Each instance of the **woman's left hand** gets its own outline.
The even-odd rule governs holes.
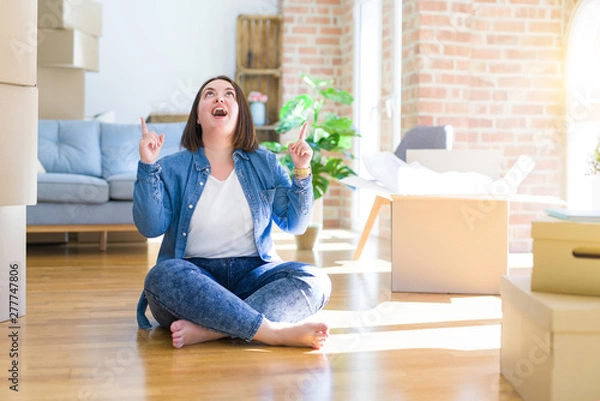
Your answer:
[[[313,154],[313,150],[305,140],[308,125],[308,121],[302,125],[299,136],[298,140],[288,145],[288,150],[295,168],[306,168],[310,167],[310,163]]]

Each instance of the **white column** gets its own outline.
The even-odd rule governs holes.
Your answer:
[[[26,307],[26,206],[0,206],[0,321],[9,321],[17,326],[19,318],[25,315]]]
[[[18,326],[18,319],[26,313],[26,205],[35,204],[37,196],[36,171],[38,106],[38,90],[36,85],[37,29],[37,0],[10,1],[0,0],[0,58],[2,65],[0,72],[0,238],[0,321],[10,320],[12,325]]]

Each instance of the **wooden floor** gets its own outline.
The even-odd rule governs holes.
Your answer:
[[[7,322],[0,325],[1,383],[0,400],[162,400],[345,400],[417,400],[504,401],[521,399],[499,374],[499,360],[501,305],[499,297],[390,293],[390,250],[388,241],[370,240],[359,263],[351,261],[358,235],[342,231],[325,231],[317,251],[295,251],[293,237],[282,235],[276,241],[280,255],[285,259],[303,260],[316,264],[329,273],[334,285],[331,301],[317,317],[330,323],[332,335],[325,349],[320,351],[267,346],[239,341],[225,340],[176,350],[171,347],[169,334],[166,330],[137,331],[135,309],[145,274],[154,261],[157,250],[157,243],[109,244],[107,252],[99,252],[97,244],[60,246],[35,245],[28,248],[28,285],[27,316],[20,318],[19,393],[9,391],[8,352],[11,347]]]

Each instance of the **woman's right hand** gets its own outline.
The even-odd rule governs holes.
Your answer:
[[[153,164],[158,158],[162,147],[164,143],[164,134],[157,135],[157,133],[148,131],[146,124],[143,118],[141,118],[142,130],[142,138],[140,139],[139,146],[140,160],[144,163],[149,164]]]

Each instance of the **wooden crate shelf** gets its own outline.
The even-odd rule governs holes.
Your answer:
[[[262,69],[278,69],[281,67],[282,43],[282,27],[283,17],[279,15],[239,15],[237,21],[237,68]]]
[[[281,95],[280,90],[281,84],[279,76],[253,75],[241,73],[236,75],[236,80],[246,95],[253,91],[258,91],[268,96],[268,100],[266,103],[266,125],[274,124],[279,120],[280,100]]]
[[[278,120],[281,107],[281,70],[282,48],[283,16],[279,15],[239,15],[237,21],[237,41],[236,80],[247,96],[252,91],[257,91],[267,95],[268,99],[266,106],[266,126],[256,127],[259,141],[269,140],[278,141],[279,137],[274,131],[274,125]]]

